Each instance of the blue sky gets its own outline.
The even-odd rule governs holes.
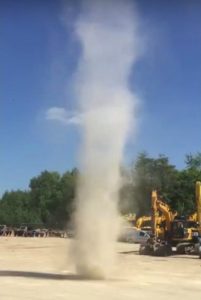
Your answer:
[[[75,166],[79,141],[78,128],[71,123],[67,126],[45,119],[45,112],[51,107],[66,107],[70,112],[76,108],[72,87],[73,78],[80,54],[80,46],[73,32],[73,24],[80,8],[79,1],[42,0],[38,1],[9,0],[0,2],[0,35],[1,39],[0,48],[0,96],[1,100],[0,119],[1,150],[0,161],[0,194],[9,189],[27,188],[30,178],[37,175],[44,169],[62,172]],[[146,150],[151,156],[157,156],[160,152],[170,157],[170,161],[179,168],[184,167],[184,158],[186,153],[201,151],[200,127],[201,123],[201,2],[196,0],[158,1],[136,0],[140,22],[140,33],[143,37],[144,43],[144,50],[130,76],[130,88],[136,91],[141,101],[138,116],[138,132],[136,137],[131,137],[126,149],[125,158],[128,161],[134,160],[138,152]]]

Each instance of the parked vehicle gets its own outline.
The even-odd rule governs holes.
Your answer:
[[[29,237],[34,237],[35,235],[35,230],[32,228],[28,226],[21,226],[18,228],[14,229],[14,236]]]
[[[0,236],[11,236],[13,232],[12,228],[11,228],[6,225],[0,225]]]
[[[5,225],[0,225],[0,236],[6,236],[7,230],[7,226]]]
[[[127,227],[123,228],[119,237],[119,241],[131,243],[143,243],[147,241],[150,237],[150,236],[146,231],[140,230],[134,227]]]

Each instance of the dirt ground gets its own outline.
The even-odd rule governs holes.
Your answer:
[[[64,300],[86,300],[102,300],[147,299],[152,299],[156,298],[160,300],[167,299],[200,299],[201,295],[201,260],[196,257],[184,256],[176,256],[165,258],[159,258],[139,256],[137,252],[139,245],[117,243],[118,261],[112,277],[108,280],[84,280],[76,276],[73,272],[71,262],[67,255],[69,246],[73,241],[69,239],[51,238],[4,238],[0,237],[0,299],[3,300]]]

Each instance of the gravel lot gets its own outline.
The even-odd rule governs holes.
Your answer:
[[[154,299],[154,297],[160,300],[167,299],[201,299],[201,260],[194,256],[174,256],[166,258],[159,258],[139,256],[137,252],[139,245],[117,243],[118,260],[113,274],[109,280],[85,280],[81,279],[74,274],[70,258],[68,256],[68,249],[72,240],[68,239],[54,238],[6,238],[0,237],[0,300],[57,300],[61,299],[78,300],[83,300],[87,299],[91,300],[136,299]]]

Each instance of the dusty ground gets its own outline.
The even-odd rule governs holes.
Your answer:
[[[53,238],[4,238],[0,237],[0,300],[46,300],[50,299],[55,300],[65,299],[74,300],[87,300],[132,299],[154,299],[154,297],[160,300],[167,299],[200,299],[201,295],[201,261],[197,257],[181,256],[175,256],[167,258],[157,258],[141,256],[137,254],[138,245],[126,244],[117,244],[118,260],[117,266],[111,279],[103,281],[97,280],[81,280],[72,273],[72,268],[70,261],[67,257],[67,249],[72,241],[67,239]]]

